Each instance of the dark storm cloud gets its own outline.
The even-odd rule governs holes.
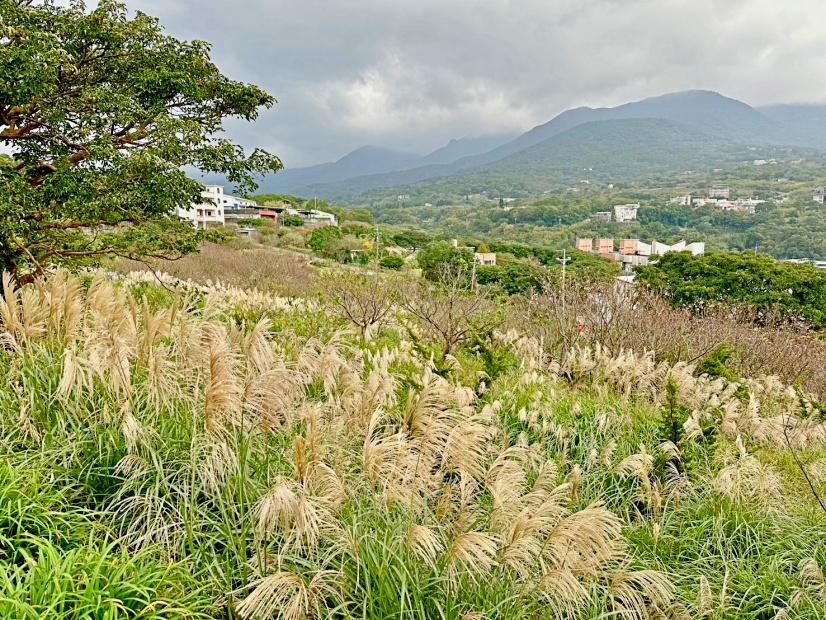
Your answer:
[[[826,86],[818,79],[826,69],[826,1],[809,0],[516,0],[129,0],[129,6],[158,16],[171,34],[213,42],[213,57],[230,76],[260,84],[279,99],[279,104],[252,126],[232,124],[231,135],[246,145],[261,145],[282,155],[288,165],[295,166],[333,159],[356,147],[368,143],[423,153],[453,137],[520,131],[547,120],[564,109],[579,105],[611,105],[675,90],[704,87],[757,104],[786,101],[826,101]]]

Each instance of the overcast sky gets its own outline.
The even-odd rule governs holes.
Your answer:
[[[259,84],[280,100],[252,126],[232,125],[231,136],[246,146],[262,146],[280,155],[289,168],[332,160],[365,143],[424,154],[455,137],[521,132],[575,105],[608,106],[672,91],[699,88],[716,90],[754,105],[781,102],[825,102],[826,93],[826,0],[127,0],[130,7],[158,16],[171,35],[211,41],[214,61],[231,77]]]

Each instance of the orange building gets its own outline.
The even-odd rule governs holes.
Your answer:
[[[619,253],[623,255],[632,255],[637,253],[638,245],[638,240],[634,239],[624,239],[620,241],[619,249]]]
[[[597,254],[612,254],[614,251],[614,239],[598,239],[597,244]]]

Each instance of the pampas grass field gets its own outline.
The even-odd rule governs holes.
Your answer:
[[[329,292],[285,299],[262,288],[198,283],[139,271],[124,274],[56,272],[22,289],[5,277],[0,313],[0,618],[475,619],[826,618],[826,414],[815,390],[772,373],[743,376],[702,370],[701,361],[589,338],[551,337],[556,323],[515,320],[516,308],[479,302],[450,317],[451,347],[440,346],[440,318],[410,297],[440,294],[411,288],[366,328],[353,325]]]

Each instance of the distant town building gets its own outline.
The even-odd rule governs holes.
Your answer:
[[[711,204],[716,205],[718,200],[712,198],[700,197],[692,197],[691,202],[692,206],[703,206]]]
[[[624,223],[634,221],[637,219],[637,212],[641,204],[636,203],[632,204],[614,205],[615,222]]]
[[[592,253],[594,248],[593,245],[593,239],[589,238],[577,238],[575,246],[576,250],[583,252]]]
[[[596,249],[598,254],[603,255],[609,255],[613,254],[614,250],[614,239],[598,239]]]
[[[612,222],[612,213],[609,211],[600,211],[602,212],[597,212],[593,214],[592,219],[596,221],[607,222]]]
[[[496,253],[490,252],[474,252],[474,261],[476,264],[488,266],[496,266]]]
[[[797,264],[809,264],[813,266],[818,269],[826,269],[826,261],[814,259],[802,258],[804,259],[786,259],[782,262]]]
[[[731,195],[731,191],[730,187],[722,185],[713,185],[709,190],[707,195],[711,198],[716,198],[729,199]]]
[[[692,198],[691,193],[683,196],[678,196],[671,198],[669,202],[672,204],[675,204],[683,206],[692,206]]]
[[[620,240],[619,249],[619,253],[622,255],[630,255],[637,254],[640,249],[640,241],[635,239],[624,239]],[[650,254],[650,245],[646,253],[646,254]]]
[[[733,211],[751,215],[755,214],[757,205],[765,203],[763,200],[751,199],[739,199],[734,201],[728,200],[719,200],[715,203],[721,210],[728,211]]]
[[[620,262],[624,273],[630,273],[633,267],[648,265],[652,258],[665,255],[670,252],[689,252],[693,255],[703,255],[705,250],[705,244],[701,242],[687,243],[683,240],[671,245],[653,241],[649,244],[636,239],[620,239],[619,244],[619,252],[614,252],[614,239],[598,239],[596,247],[596,253],[604,257]],[[594,246],[591,239],[577,239],[576,244],[577,250],[594,252]]]
[[[819,187],[814,190],[812,196],[813,201],[822,204],[826,203],[826,187]]]

